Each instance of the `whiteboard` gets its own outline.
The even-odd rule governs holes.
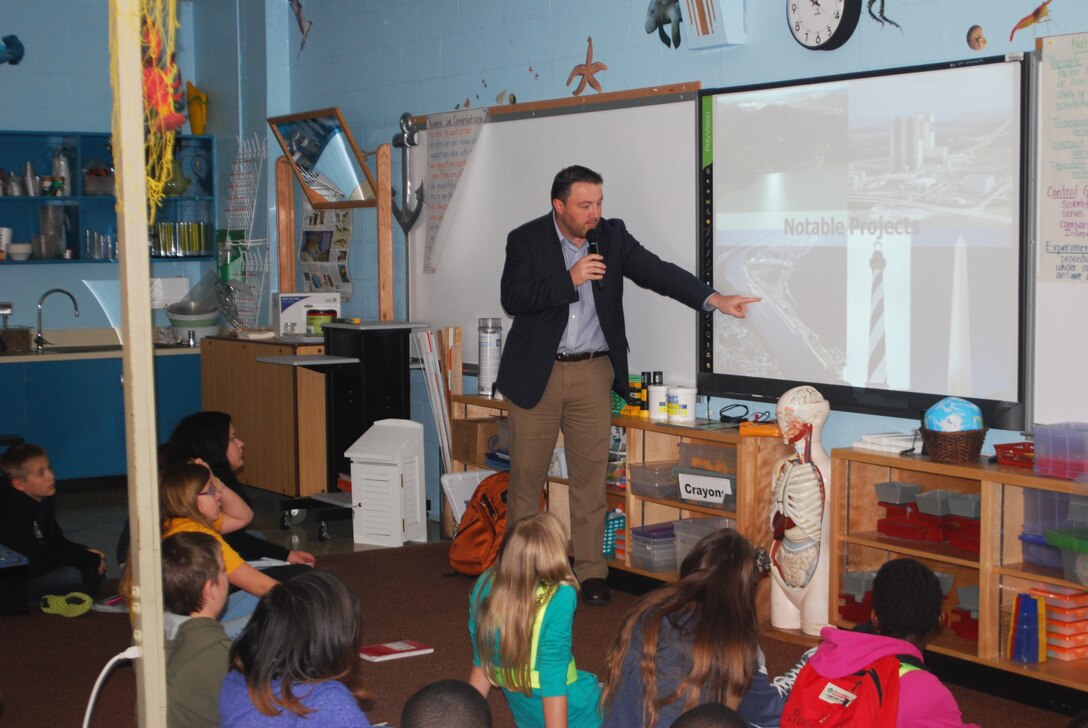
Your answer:
[[[1038,178],[1036,197],[1037,227],[1035,266],[1034,422],[1088,421],[1088,386],[1084,385],[1088,364],[1088,339],[1084,335],[1083,317],[1088,308],[1088,160],[1084,133],[1088,111],[1088,67],[1081,62],[1088,49],[1088,34],[1049,37],[1041,40],[1037,98]]]
[[[508,231],[551,210],[550,187],[556,171],[571,164],[585,165],[604,177],[604,216],[624,219],[630,231],[646,248],[694,273],[697,258],[696,207],[696,104],[692,93],[677,101],[511,120],[498,116],[483,126],[447,213],[448,235],[433,274],[422,272],[426,209],[409,236],[409,288],[410,318],[440,327],[459,326],[463,328],[463,360],[478,361],[477,324],[480,317],[503,317],[503,334],[509,333],[511,320],[501,308],[499,288]],[[624,305],[630,351],[630,371],[663,370],[667,384],[695,385],[697,312],[635,285],[629,280],[625,282]],[[421,132],[419,144],[412,149],[412,181],[421,179],[426,162],[426,132]]]

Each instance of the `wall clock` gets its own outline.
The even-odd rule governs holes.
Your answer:
[[[797,42],[804,47],[811,50],[833,50],[843,45],[853,33],[859,20],[863,0],[786,0],[787,15],[790,31]]]

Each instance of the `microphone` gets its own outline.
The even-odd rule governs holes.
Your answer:
[[[599,233],[599,225],[587,231],[586,236],[586,240],[588,244],[588,252],[591,254],[600,254],[598,241]],[[603,279],[597,279],[593,281],[594,286],[598,291],[602,290]]]

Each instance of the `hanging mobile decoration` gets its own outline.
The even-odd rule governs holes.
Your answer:
[[[180,74],[175,62],[175,36],[178,26],[176,0],[141,0],[141,36],[146,158],[146,180],[149,223],[153,223],[166,188],[174,173],[174,149],[175,133],[185,121],[184,115],[179,112],[176,104],[182,99]]]

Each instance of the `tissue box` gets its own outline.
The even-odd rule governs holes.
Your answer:
[[[340,294],[336,292],[330,293],[273,293],[273,327],[279,336],[290,333],[301,336],[306,334],[306,314],[312,310],[333,310],[338,318],[340,311]]]

